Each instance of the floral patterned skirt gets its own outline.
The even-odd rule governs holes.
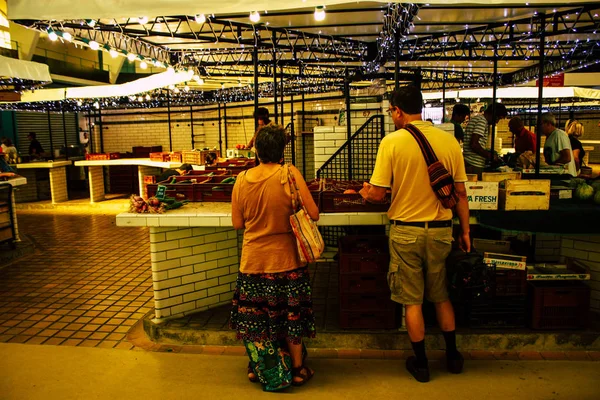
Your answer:
[[[231,311],[230,327],[237,331],[237,337],[243,341],[250,359],[250,367],[257,376],[266,391],[276,391],[290,386],[292,381],[292,363],[286,339],[296,344],[300,344],[303,337],[315,337],[316,332],[312,307],[311,290],[308,269],[304,267],[288,272],[269,274],[247,274],[239,273]],[[304,356],[307,351],[303,348]]]

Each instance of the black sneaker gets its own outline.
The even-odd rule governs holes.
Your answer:
[[[447,358],[447,370],[451,373],[456,374],[460,374],[463,370],[464,363],[464,359],[460,352],[457,352],[456,355],[451,358]]]
[[[428,367],[418,367],[416,364],[416,356],[409,356],[406,361],[406,368],[417,381],[424,383],[430,381],[430,376]]]

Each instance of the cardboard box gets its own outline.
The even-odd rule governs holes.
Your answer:
[[[502,240],[490,240],[486,239],[474,238],[473,241],[473,246],[478,252],[483,253],[487,252],[492,253],[497,253],[506,254],[510,253],[510,242]]]
[[[519,270],[526,270],[526,265],[527,257],[507,254],[492,253],[484,252],[484,262],[488,264],[496,263],[496,268],[512,269]]]
[[[536,264],[532,266],[527,266],[527,280],[546,281],[584,280],[590,280],[590,272],[588,267],[579,261],[568,259],[565,264]]]
[[[499,208],[507,211],[514,210],[548,210],[550,205],[550,180],[508,180],[504,182],[504,187],[499,189]]]
[[[469,209],[474,210],[498,210],[499,190],[499,182],[465,182],[469,205]]]
[[[487,182],[500,182],[506,180],[521,180],[521,172],[482,172],[482,181]]]

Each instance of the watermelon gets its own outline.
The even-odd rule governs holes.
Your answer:
[[[600,205],[600,190],[597,190],[594,196],[594,200],[593,198],[595,204]]]
[[[569,183],[569,187],[573,188],[577,188],[579,185],[584,184],[586,183],[585,179],[579,178],[573,178]]]
[[[580,185],[575,189],[575,196],[577,199],[585,201],[591,199],[594,195],[594,188],[591,186],[584,183]]]
[[[600,191],[600,180],[594,180],[594,181],[589,184],[594,188],[594,189],[596,192]]]

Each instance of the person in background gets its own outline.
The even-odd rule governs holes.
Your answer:
[[[585,151],[579,139],[584,133],[584,127],[579,121],[575,120],[568,120],[565,126],[565,130],[569,138],[571,146],[572,152],[576,167],[576,171],[579,172],[581,168],[582,162],[585,156]]]
[[[487,160],[489,160],[493,157],[495,161],[499,160],[496,154],[492,155],[487,148],[488,134],[490,125],[496,125],[500,119],[507,117],[506,107],[500,103],[496,103],[487,107],[483,113],[470,119],[465,131],[463,150],[463,154],[467,173],[472,174],[477,174],[480,179]],[[496,112],[496,117],[493,121],[494,109]]]
[[[544,155],[546,163],[550,165],[565,165],[568,174],[574,177],[577,176],[576,168],[571,146],[569,139],[566,133],[556,127],[556,119],[552,113],[544,113],[541,117],[541,131],[546,137],[544,148]]]
[[[467,105],[458,103],[453,108],[452,115],[450,121],[454,126],[454,135],[456,139],[460,142],[464,142],[464,131],[462,125],[468,117],[470,117],[471,110]]]
[[[209,153],[205,156],[205,165],[209,166],[216,165],[218,158],[217,154],[213,152]]]
[[[295,236],[292,232],[289,220],[295,211],[292,206],[292,196],[288,182],[288,167],[279,164],[286,142],[285,131],[279,126],[267,126],[258,132],[255,145],[261,164],[239,174],[232,193],[232,221],[234,229],[245,229],[244,233],[239,272],[233,297],[230,324],[230,328],[237,331],[237,338],[243,341],[250,359],[248,366],[248,379],[253,382],[260,381],[268,392],[291,386],[301,386],[311,379],[315,372],[304,364],[303,337],[315,337],[316,333],[308,268],[299,259]],[[309,215],[315,221],[319,219],[319,211],[299,170],[290,164],[289,171],[294,177]]]
[[[258,133],[263,127],[268,126],[273,124],[269,117],[269,113],[268,109],[263,107],[259,107],[255,113],[254,116],[257,122],[257,128],[253,136],[248,144],[245,148],[251,149],[254,147],[256,138]]]
[[[16,164],[18,159],[18,152],[15,146],[13,146],[12,141],[8,138],[3,138],[2,141],[2,145],[3,153],[6,159],[7,163],[12,164]]]
[[[365,182],[360,194],[369,202],[377,203],[384,200],[387,190],[391,188],[392,202],[387,214],[391,224],[389,237],[390,259],[388,278],[392,300],[405,305],[407,330],[415,355],[406,359],[406,369],[420,382],[429,382],[429,371],[425,348],[425,328],[422,306],[424,296],[435,305],[437,318],[445,340],[447,368],[450,373],[462,373],[464,360],[456,345],[455,320],[453,307],[448,297],[445,262],[452,249],[452,225],[453,211],[443,207],[430,186],[430,178],[424,157],[415,138],[404,127],[411,123],[423,133],[437,157],[453,178],[459,201],[455,208],[462,232],[458,239],[463,251],[470,252],[469,210],[465,185],[467,177],[459,143],[445,132],[423,121],[421,116],[423,100],[420,90],[413,86],[406,86],[392,93],[389,112],[398,130],[384,137],[380,144],[373,173],[369,183]]]
[[[41,159],[43,156],[44,151],[43,148],[40,143],[37,139],[37,136],[35,132],[30,132],[27,137],[30,142],[29,149],[29,154],[32,159]]]
[[[526,151],[530,151],[535,154],[536,148],[536,141],[537,139],[535,134],[524,127],[524,123],[520,117],[514,117],[509,120],[508,126],[509,130],[514,136],[514,145],[516,153],[525,153]]]
[[[193,170],[193,169],[192,165],[188,164],[182,164],[179,168],[173,169],[168,169],[166,170],[158,177],[157,182],[161,182],[166,181],[169,177],[174,176],[180,176],[189,174],[189,172]]]

